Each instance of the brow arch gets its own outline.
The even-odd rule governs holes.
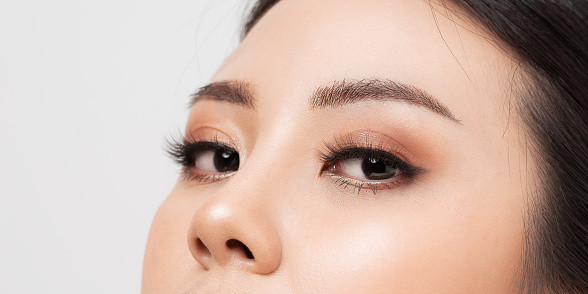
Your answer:
[[[461,120],[457,119],[447,107],[443,105],[440,101],[425,91],[414,86],[390,80],[376,79],[362,79],[364,80],[352,81],[345,80],[339,81],[334,81],[331,85],[319,87],[310,97],[309,102],[311,109],[330,108],[334,108],[367,100],[386,101],[398,101],[417,106],[421,106],[454,122],[461,124]]]

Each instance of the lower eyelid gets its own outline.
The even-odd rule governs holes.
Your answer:
[[[329,171],[325,171],[325,175],[331,178],[335,185],[345,190],[354,189],[351,191],[358,194],[362,191],[371,191],[375,194],[379,191],[392,189],[398,186],[403,184],[407,179],[403,178],[403,177],[380,181],[366,181],[354,179]]]
[[[236,172],[224,173],[219,173],[213,174],[209,173],[203,174],[195,174],[193,170],[193,167],[185,167],[182,173],[184,174],[184,180],[187,181],[192,182],[192,181],[204,184],[205,183],[210,183],[219,181],[223,180],[231,176]]]

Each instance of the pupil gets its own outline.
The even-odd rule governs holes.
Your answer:
[[[220,149],[215,152],[214,157],[214,165],[217,171],[221,172],[236,171],[239,165],[239,157],[238,153],[230,150],[224,149]]]
[[[362,161],[362,170],[365,175],[367,179],[374,180],[379,180],[391,178],[397,174],[397,169],[387,164],[383,161],[375,158],[370,158]]]

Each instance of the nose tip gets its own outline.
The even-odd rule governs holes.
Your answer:
[[[214,200],[204,204],[194,215],[188,236],[188,246],[193,257],[204,269],[208,270],[216,266],[221,267],[235,267],[254,274],[266,275],[275,271],[281,263],[281,241],[276,231],[262,211],[258,209],[255,213],[239,203],[228,203],[221,200]]]

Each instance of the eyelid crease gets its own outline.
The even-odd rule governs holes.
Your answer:
[[[221,143],[230,147],[236,150],[239,146],[233,138],[222,131],[218,129],[212,127],[208,127],[200,127],[190,131],[185,137],[188,142],[195,142],[208,141]]]
[[[408,164],[413,165],[412,161],[405,150],[397,144],[392,142],[388,143],[385,141],[394,141],[385,135],[380,134],[376,132],[365,130],[366,131],[341,133],[334,136],[332,142],[323,141],[323,149],[318,152],[320,159],[325,162],[326,154],[334,154],[341,150],[353,148],[360,148],[376,150],[388,153],[407,163]]]

